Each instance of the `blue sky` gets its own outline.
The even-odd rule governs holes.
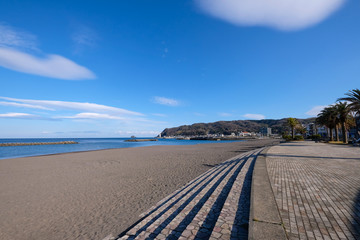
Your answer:
[[[165,128],[194,123],[244,119],[277,119],[287,117],[307,118],[313,116],[324,106],[331,104],[350,89],[359,88],[360,76],[360,2],[353,0],[315,0],[311,1],[295,0],[211,0],[167,1],[163,0],[145,1],[138,0],[108,1],[0,1],[0,138],[13,137],[94,137],[155,136]]]

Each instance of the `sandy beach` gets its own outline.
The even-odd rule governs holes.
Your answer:
[[[34,239],[38,240],[47,239],[59,240],[72,239],[102,239],[111,234],[115,237],[136,221],[141,213],[166,196],[215,165],[241,153],[249,150],[278,142],[277,140],[259,140],[255,141],[173,146],[158,146],[94,151],[12,159],[0,160],[0,240],[15,239]]]

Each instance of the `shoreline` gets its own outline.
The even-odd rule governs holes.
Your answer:
[[[261,141],[253,141],[188,145],[168,145],[98,150],[55,154],[44,156],[35,156],[22,158],[4,159],[0,161],[0,209],[2,213],[0,219],[3,223],[0,227],[0,239],[70,239],[103,239],[111,233],[114,237],[139,219],[139,215],[160,200],[206,171],[213,166],[241,153],[266,145],[275,143],[274,139]]]
[[[82,150],[66,152],[55,153],[51,153],[35,155],[20,156],[1,158],[0,156],[0,161],[9,159],[26,158],[36,157],[49,156],[65,154],[80,153],[90,152],[95,151],[112,150],[121,149],[142,148],[152,147],[161,146],[195,146],[205,144],[227,144],[230,142],[221,142],[207,143],[205,140],[204,143],[200,143],[185,145],[176,144],[172,145],[158,145],[142,146],[138,146],[132,147],[134,146],[129,147],[111,148],[98,149],[88,150]],[[257,141],[253,139],[248,139],[250,140],[241,140],[235,141],[231,140],[234,142],[243,142],[248,141],[246,142]],[[271,139],[274,140],[279,140],[277,139]]]

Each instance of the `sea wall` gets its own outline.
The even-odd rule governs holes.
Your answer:
[[[13,146],[23,146],[40,145],[48,145],[65,144],[78,144],[78,142],[72,141],[62,141],[60,142],[39,142],[23,143],[0,143],[0,147]]]
[[[127,139],[129,140],[125,140],[125,142],[139,142],[154,141],[159,141],[156,139]]]

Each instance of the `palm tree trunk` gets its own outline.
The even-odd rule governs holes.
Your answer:
[[[358,139],[360,136],[360,112],[355,116],[356,128],[356,133]]]
[[[340,141],[339,137],[339,133],[338,126],[337,127],[336,125],[335,130],[336,141]]]
[[[333,132],[333,128],[331,128],[329,129],[330,133],[330,141],[334,141]]]
[[[343,122],[341,123],[343,135],[343,142],[346,143],[348,142],[347,131],[346,129],[345,122]]]

